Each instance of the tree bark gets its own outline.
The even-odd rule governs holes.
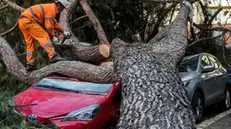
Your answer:
[[[86,14],[89,18],[89,19],[93,25],[97,33],[98,37],[100,41],[100,44],[105,44],[110,45],[107,38],[105,33],[103,29],[101,24],[98,19],[93,12],[88,4],[85,0],[79,0],[80,3]]]
[[[94,26],[99,38],[101,42],[100,43],[102,44],[93,47],[91,46],[88,47],[86,46],[81,45],[78,39],[78,38],[73,35],[72,36],[71,38],[66,40],[64,43],[66,46],[70,46],[69,47],[72,52],[74,59],[79,60],[86,62],[89,62],[94,64],[98,64],[108,59],[110,55],[109,53],[110,49],[110,45],[107,39],[100,23],[98,19],[94,14],[89,6],[86,1],[83,1],[81,0],[81,6],[82,4],[84,10],[87,11],[86,13],[90,20]],[[80,0],[71,0],[69,5],[65,10],[61,12],[60,19],[60,23],[63,28],[64,31],[68,31],[71,32],[71,29],[69,25],[69,19],[71,14],[71,10],[78,4],[76,3]],[[8,0],[2,0],[7,3],[8,6],[20,12],[23,12],[25,9],[14,3]],[[3,36],[7,34],[16,28],[17,24],[17,22],[11,29],[5,32],[0,34],[0,36]],[[61,44],[56,44],[56,45],[60,46],[64,46]],[[104,45],[106,44],[107,46]]]
[[[114,69],[118,75],[123,79],[121,81],[122,85],[122,99],[120,111],[121,111],[120,118],[116,128],[123,129],[193,129],[196,127],[193,112],[189,101],[186,96],[186,92],[179,76],[176,65],[183,56],[187,45],[187,20],[189,13],[189,8],[183,5],[177,17],[168,28],[163,30],[164,33],[160,33],[159,37],[155,38],[147,44],[127,44],[123,41],[119,39],[114,39],[112,42],[112,56],[114,60]]]
[[[8,6],[8,4],[4,5],[4,6],[0,8],[0,11],[6,9]]]
[[[25,9],[12,2],[8,0],[0,0],[6,2],[8,5],[9,6],[14,9],[20,12],[23,12]]]
[[[98,64],[108,59],[110,55],[109,50],[110,52],[110,45],[99,21],[97,17],[95,16],[90,7],[85,0],[71,0],[69,5],[65,10],[61,12],[60,23],[62,26],[64,31],[68,31],[71,32],[71,29],[69,25],[69,18],[73,9],[77,4],[78,1],[80,2],[86,14],[92,23],[97,33],[98,37],[100,40],[100,45],[93,46],[85,46],[81,45],[78,39],[78,38],[73,35],[71,38],[72,39],[68,39],[63,43],[70,46],[71,50],[74,57],[74,59],[78,60],[95,64]]]
[[[122,90],[121,115],[117,127],[121,129],[153,129],[157,128],[166,129],[176,129],[180,128],[187,129],[191,129],[195,128],[195,122],[192,110],[189,102],[186,96],[186,92],[180,79],[176,66],[183,56],[187,45],[187,20],[189,13],[189,9],[183,5],[177,17],[170,26],[163,30],[147,44],[138,43],[128,44],[119,39],[114,39],[112,43],[111,53],[114,60],[114,69],[118,75],[113,74],[112,64],[110,63],[99,66],[94,65],[77,61],[61,61],[44,67],[38,70],[31,72],[27,72],[24,66],[18,59],[8,43],[0,36],[0,56],[7,68],[8,72],[21,82],[30,85],[34,82],[52,73],[57,73],[76,78],[85,81],[105,83],[118,81],[121,77]],[[109,56],[110,45],[106,43],[102,31],[99,27],[99,23],[92,23],[96,28],[99,37],[101,44],[98,46],[89,47],[81,45],[76,37],[72,37],[71,39],[66,41],[64,45],[68,46],[73,53],[76,59],[88,62],[93,62],[106,60]],[[71,8],[73,8],[76,4],[70,4],[66,11],[62,12],[60,21],[65,30],[71,31],[69,24],[69,17]],[[90,11],[86,13],[91,21],[98,22]],[[84,10],[89,11],[89,7],[83,6],[85,1],[81,0]],[[71,2],[76,3],[77,0],[72,0]],[[166,2],[165,0],[161,0],[158,2]],[[172,0],[175,2],[179,0]]]
[[[1,37],[0,38],[0,56],[7,68],[8,73],[12,75],[18,80],[26,84],[30,85],[34,82],[38,81],[40,79],[49,75],[53,73],[57,73],[71,77],[72,77],[85,81],[96,82],[105,83],[118,81],[119,78],[114,75],[113,72],[113,68],[111,67],[103,67],[77,61],[61,61],[44,67],[38,70],[36,70],[32,72],[27,72],[25,68],[21,62],[19,61],[14,52],[7,42]]]
[[[82,46],[78,45],[77,47],[73,47],[72,50],[72,52],[77,53],[79,53],[74,55],[74,59],[82,61],[87,62],[94,64],[99,64],[104,61],[108,59],[110,54],[110,47],[108,45],[102,44],[101,45],[93,46],[92,47]],[[87,48],[87,52],[86,50]],[[88,56],[85,56],[86,55]]]

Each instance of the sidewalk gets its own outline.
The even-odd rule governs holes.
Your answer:
[[[203,122],[198,125],[197,124],[197,129],[231,129],[231,109],[229,110],[224,112],[214,117]]]
[[[229,115],[225,117],[220,120],[219,120],[211,125],[203,129],[231,129],[231,114],[229,114]]]

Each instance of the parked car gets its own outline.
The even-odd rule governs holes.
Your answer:
[[[230,86],[231,84],[231,69],[229,68],[227,68],[228,73],[229,77],[228,82]]]
[[[222,65],[216,57],[210,54],[206,53],[202,53],[198,54],[185,57],[179,66],[179,72],[182,80],[187,91],[187,95],[189,99],[190,100],[196,116],[196,120],[199,122],[202,120],[204,111],[205,108],[211,105],[219,102],[225,109],[229,109],[231,107],[230,94],[230,88],[228,82],[228,75],[227,71]]]
[[[28,122],[38,125],[38,123],[47,124],[51,123],[55,124],[58,128],[65,129],[104,129],[113,127],[118,119],[119,115],[120,98],[121,96],[119,90],[119,83],[109,84],[100,84],[96,83],[82,82],[76,79],[72,78],[57,76],[50,76],[40,80],[36,83],[30,88],[19,94],[13,99],[9,101],[9,105],[13,108],[16,113],[24,117]]]

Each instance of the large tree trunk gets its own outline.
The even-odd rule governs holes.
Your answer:
[[[183,56],[187,45],[187,27],[186,25],[189,12],[189,8],[183,5],[175,21],[161,33],[147,44],[133,43],[135,44],[127,44],[118,38],[112,41],[112,56],[114,60],[114,68],[117,73],[122,79],[122,98],[120,118],[117,127],[120,129],[191,129],[195,128],[195,121],[192,109],[189,101],[186,96],[186,92],[179,76],[176,65]]]

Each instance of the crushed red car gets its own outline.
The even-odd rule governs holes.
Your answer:
[[[120,86],[118,82],[113,84],[104,84],[85,82],[72,78],[60,76],[49,76],[33,84],[30,88],[19,94],[15,96],[15,98],[9,101],[9,106],[13,108],[15,112],[23,117],[30,123],[36,124],[40,123],[45,125],[51,123],[57,126],[58,128],[63,129],[104,129],[114,127],[118,119],[119,115],[119,109],[121,97],[120,92]]]

